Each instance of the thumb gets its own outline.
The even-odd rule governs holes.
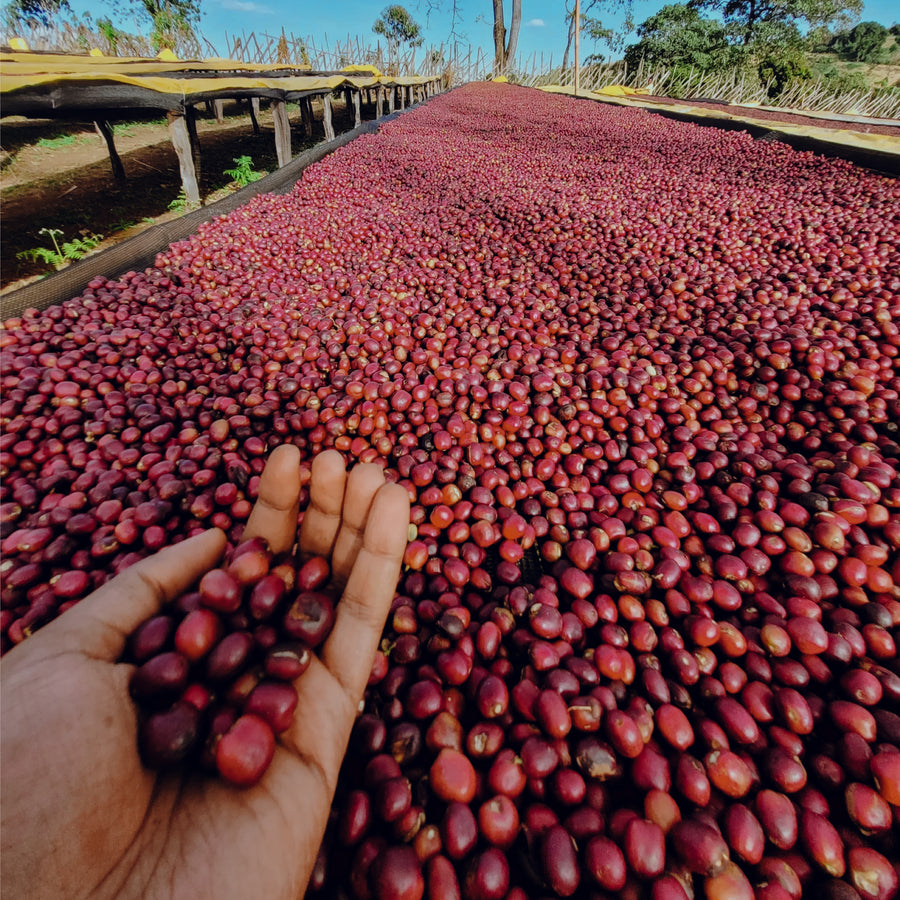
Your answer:
[[[41,639],[64,644],[60,649],[72,650],[112,662],[121,656],[128,637],[142,622],[156,614],[163,605],[179,597],[201,578],[221,557],[225,547],[225,535],[220,529],[212,529],[165,549],[133,565],[86,597],[60,617],[43,628],[30,640]]]

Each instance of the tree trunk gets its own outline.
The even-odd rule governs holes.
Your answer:
[[[508,69],[514,62],[521,22],[521,0],[512,0],[512,13],[507,45],[505,49],[504,62],[504,69]]]
[[[744,32],[744,44],[745,46],[749,44],[751,40],[755,24],[757,14],[755,0],[750,0],[749,7],[747,14],[747,20]]]
[[[504,20],[503,0],[493,0],[493,10],[494,18],[493,33],[495,49],[494,74],[501,75],[504,67],[506,40],[506,32]]]

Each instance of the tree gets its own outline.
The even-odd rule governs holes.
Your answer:
[[[595,42],[605,42],[614,49],[620,49],[624,41],[624,35],[615,33],[612,29],[604,27],[601,19],[590,14],[604,4],[603,0],[584,0],[581,7],[582,19],[581,28],[582,34]],[[567,42],[563,57],[562,66],[563,72],[569,68],[569,58],[574,42],[575,31],[574,18],[574,9],[567,5],[566,14],[568,25],[568,33]],[[597,55],[591,55],[588,60],[598,62],[603,60]],[[626,30],[630,30],[630,18],[626,25]]]
[[[73,12],[67,0],[13,0],[4,11],[4,18],[8,26],[13,28],[17,26],[36,27],[47,27],[61,16],[69,18],[73,17]]]
[[[783,27],[795,28],[802,23],[811,28],[822,25],[849,22],[858,17],[862,9],[863,0],[690,0],[690,5],[699,9],[714,10],[721,13],[726,25],[734,28],[745,46],[760,40],[768,42],[781,40]]]
[[[812,75],[802,50],[795,46],[781,48],[775,47],[770,54],[762,57],[758,62],[757,71],[761,84],[766,87],[769,98],[774,100],[794,81],[810,79]]]
[[[834,36],[828,26],[823,25],[810,29],[806,37],[806,48],[809,52],[816,53],[823,53],[828,52],[832,43]]]
[[[885,26],[873,21],[868,21],[857,24],[851,31],[836,35],[831,45],[835,51],[847,60],[872,63],[879,61],[883,55],[883,45],[890,32]]]
[[[495,74],[501,74],[506,71],[511,64],[515,56],[521,23],[521,0],[512,0],[510,26],[508,32],[505,25],[504,6],[504,0],[493,0],[493,34],[495,50],[494,69]]]
[[[179,45],[196,43],[194,28],[199,25],[201,13],[199,0],[111,0],[110,5],[119,20],[133,17],[140,29],[143,25],[149,30],[150,44],[155,51],[166,49],[175,50]]]
[[[629,65],[637,65],[642,58],[646,63],[673,66],[690,66],[702,71],[730,66],[736,62],[739,52],[729,39],[728,33],[721,22],[702,17],[696,7],[683,4],[671,4],[664,7],[640,25],[637,30],[640,40],[626,49],[625,58]]]
[[[423,44],[419,26],[405,8],[399,5],[392,5],[385,8],[373,26],[373,32],[386,37],[390,59],[395,59],[397,55],[401,44],[408,44],[413,47]]]

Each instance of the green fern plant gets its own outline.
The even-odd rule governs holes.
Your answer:
[[[77,237],[70,241],[60,243],[58,239],[63,235],[62,229],[42,228],[37,234],[49,236],[53,246],[49,247],[44,246],[28,249],[17,254],[17,258],[43,262],[58,270],[65,264],[82,258],[102,242],[102,236],[94,234],[83,237]]]
[[[229,176],[238,187],[242,188],[264,177],[266,173],[252,169],[253,164],[252,157],[245,155],[233,159],[236,168],[223,170],[225,175]]]
[[[168,204],[168,209],[177,212],[183,212],[187,207],[187,200],[184,188],[182,187],[175,199]]]

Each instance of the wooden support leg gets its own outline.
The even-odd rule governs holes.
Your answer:
[[[307,109],[307,105],[306,98],[301,97],[298,101],[298,105],[302,127],[305,136],[309,137],[311,133],[311,124]]]
[[[213,101],[213,105],[215,117],[217,124],[222,125],[224,124],[224,100],[218,99]]]
[[[183,187],[186,199],[189,205],[198,206],[200,202],[199,187],[193,157],[189,130],[185,116],[170,111],[167,115],[169,135],[178,158]]]
[[[384,89],[381,87],[376,88],[376,118],[379,119],[383,116]]]
[[[401,110],[405,110],[406,106],[406,89],[404,86],[400,86],[398,89],[400,96],[400,106]]]
[[[359,127],[362,121],[361,116],[361,91],[354,91],[353,94],[354,120],[354,127]]]
[[[197,111],[196,107],[189,104],[186,108],[185,120],[187,125],[196,177],[198,184],[201,178],[201,150],[197,128]]]
[[[105,140],[109,152],[112,170],[115,180],[123,183],[126,179],[124,167],[115,147],[113,131],[108,121],[104,120],[99,120],[94,123],[97,129]]]
[[[261,134],[258,119],[260,104],[259,98],[255,97],[250,98],[250,115],[255,135]]]
[[[390,87],[388,93],[388,97],[389,113],[393,113],[395,110],[395,98],[396,90],[394,87]]]
[[[330,94],[323,95],[323,123],[326,140],[333,140],[335,136],[332,119],[332,103]]]
[[[275,135],[276,151],[279,167],[286,165],[292,159],[290,125],[286,109],[286,105],[283,101],[273,100],[272,106]]]

